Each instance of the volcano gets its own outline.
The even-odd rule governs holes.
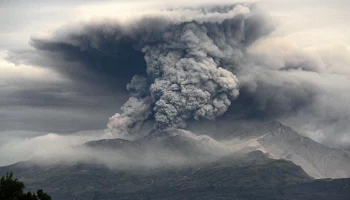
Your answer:
[[[80,161],[74,164],[55,163],[46,165],[38,165],[35,159],[0,168],[0,173],[4,174],[9,171],[13,171],[31,188],[43,188],[52,195],[54,199],[62,200],[79,199],[181,199],[311,199],[323,199],[346,200],[350,195],[350,187],[349,170],[346,166],[349,162],[349,152],[325,146],[299,134],[292,129],[278,122],[236,121],[228,127],[216,122],[207,126],[200,124],[193,124],[188,127],[193,131],[178,130],[152,131],[144,137],[135,140],[115,139],[107,139],[87,142],[82,146],[96,151],[111,152],[115,155],[121,155],[130,161],[120,165],[112,167],[98,162],[98,157],[93,158],[94,162]],[[149,154],[155,159],[146,165],[146,160],[150,160]],[[340,178],[338,179],[319,179],[321,178]]]

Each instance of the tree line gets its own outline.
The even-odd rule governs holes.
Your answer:
[[[36,190],[38,191],[34,193],[30,192],[24,192],[24,190],[25,186],[23,182],[18,180],[18,179],[13,177],[13,173],[7,173],[7,175],[0,178],[0,200],[51,200],[51,196],[47,195],[42,189]]]

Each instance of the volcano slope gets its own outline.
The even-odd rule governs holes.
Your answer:
[[[238,120],[227,116],[216,121],[197,122],[190,125],[189,130],[200,135],[208,135],[217,141],[230,147],[234,151],[239,151],[243,150],[248,151],[259,150],[265,153],[268,153],[270,158],[289,160],[300,166],[311,176],[315,178],[341,178],[350,177],[350,152],[346,150],[336,148],[332,148],[316,142],[309,138],[301,135],[288,126],[284,125],[277,121],[260,121]]]
[[[339,179],[335,180],[327,179],[315,180],[309,176],[298,166],[289,161],[270,159],[261,152],[255,151],[244,155],[230,155],[204,166],[168,167],[149,170],[112,170],[100,165],[95,165],[80,163],[72,166],[60,165],[54,165],[42,167],[29,162],[20,163],[0,169],[2,174],[10,170],[15,172],[20,179],[24,180],[29,189],[40,187],[44,189],[52,195],[54,199],[62,200],[79,199],[157,199],[261,199],[321,199],[347,200],[350,195],[350,179]]]
[[[155,199],[159,200],[196,199],[287,199],[347,200],[350,196],[350,179],[315,179],[307,174],[302,168],[290,161],[279,159],[272,159],[269,154],[256,150],[250,151],[241,150],[234,153],[223,152],[222,156],[212,154],[213,149],[218,152],[215,140],[204,137],[199,138],[187,136],[185,131],[167,131],[163,132],[152,132],[144,138],[134,141],[117,139],[94,141],[84,144],[90,148],[107,151],[107,149],[116,152],[121,151],[132,160],[143,160],[150,145],[155,149],[151,151],[158,156],[170,156],[163,149],[171,150],[171,156],[181,155],[187,158],[180,164],[174,165],[171,161],[155,166],[148,166],[140,165],[136,166],[112,167],[96,162],[79,162],[69,165],[62,163],[39,165],[33,160],[19,163],[9,166],[0,168],[0,173],[4,174],[9,171],[13,171],[27,185],[29,189],[42,188],[55,198],[59,200],[82,199],[86,200],[93,199]],[[205,156],[209,159],[204,161]]]

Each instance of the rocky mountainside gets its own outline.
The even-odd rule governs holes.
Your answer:
[[[276,121],[269,121],[265,122],[231,119],[227,117],[216,121],[196,122],[189,125],[189,131],[180,130],[158,131],[152,131],[146,136],[134,141],[121,140],[120,139],[95,141],[85,144],[89,147],[102,150],[111,149],[114,151],[122,152],[127,158],[136,159],[141,159],[151,155],[162,163],[167,162],[173,164],[172,161],[166,159],[176,157],[180,164],[194,161],[199,162],[213,161],[219,157],[223,156],[236,152],[249,152],[258,150],[268,154],[270,158],[289,160],[300,166],[311,176],[315,178],[343,178],[350,177],[350,152],[346,150],[333,148],[327,146],[316,142],[307,137],[301,135],[289,127],[282,124]]]
[[[300,166],[310,175],[316,178],[339,178],[350,177],[350,152],[342,149],[332,148],[314,141],[307,137],[301,135],[289,127],[282,124],[276,121],[265,122],[249,121],[234,120],[227,118],[219,121],[200,123],[202,122],[195,123],[190,125],[189,129],[196,134],[203,135],[207,135],[218,141],[230,147],[234,151],[246,150],[247,151],[259,150],[269,154],[270,158],[289,160]]]
[[[41,188],[51,194],[54,200],[129,200],[141,199],[164,200],[187,200],[199,199],[203,200],[222,199],[236,199],[240,200],[247,199],[272,200],[302,200],[306,199],[315,200],[348,200],[350,196],[350,179],[341,179],[335,180],[325,179],[315,180],[309,176],[298,166],[289,161],[271,159],[260,151],[254,151],[247,154],[231,154],[215,161],[206,164],[177,167],[168,167],[138,170],[112,170],[102,165],[80,163],[73,165],[59,165],[39,166],[31,162],[24,162],[0,168],[0,174],[4,174],[8,171],[13,171],[30,189]]]

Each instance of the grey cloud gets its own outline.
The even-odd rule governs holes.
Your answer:
[[[192,118],[198,119],[203,118],[213,119],[225,113],[233,100],[238,97],[238,81],[232,73],[224,68],[229,64],[236,64],[245,54],[244,46],[266,34],[273,28],[273,23],[265,19],[268,15],[264,15],[253,6],[233,5],[230,9],[216,8],[203,11],[197,9],[166,11],[175,17],[163,18],[151,15],[139,19],[130,24],[123,25],[109,22],[90,25],[78,28],[79,32],[62,29],[56,32],[52,39],[33,39],[30,44],[37,50],[33,52],[14,52],[8,56],[8,60],[15,63],[34,64],[53,69],[78,83],[88,82],[91,87],[116,88],[123,90],[134,75],[149,76],[149,84],[154,83],[149,90],[149,94],[152,98],[147,107],[155,107],[151,110],[144,111],[148,113],[153,112],[158,125],[163,128],[172,127],[184,127],[187,119]],[[132,90],[139,89],[140,85],[132,89],[131,84],[128,89]],[[143,102],[144,100],[131,101],[128,102]],[[176,70],[172,69],[176,66]]]
[[[162,36],[154,45],[150,39],[143,49],[147,66],[148,75],[154,80],[150,90],[151,95],[154,105],[153,110],[157,128],[186,128],[186,120],[193,119],[197,120],[204,118],[213,120],[227,111],[232,101],[236,99],[238,95],[238,81],[233,73],[221,67],[221,62],[226,63],[235,64],[239,58],[244,56],[245,52],[244,45],[251,42],[257,36],[253,34],[247,34],[247,30],[254,32],[249,27],[251,22],[249,19],[257,17],[249,8],[240,5],[236,5],[226,12],[221,13],[208,10],[191,18],[191,22],[184,16],[184,22],[178,22],[163,30]],[[114,125],[112,120],[108,127],[120,126],[119,122]],[[270,24],[260,24],[259,26],[266,28],[267,27],[271,28]],[[256,28],[257,32],[264,28]]]
[[[87,108],[81,109],[77,108],[73,109],[53,108],[49,107],[43,108],[24,106],[10,106],[12,107],[0,108],[0,125],[2,131],[30,131],[50,133],[53,132],[63,134],[84,130],[105,129],[106,119],[114,113],[118,106],[111,108],[104,108],[100,109],[92,108]]]
[[[108,127],[110,132],[126,136],[134,126],[138,126],[148,119],[155,120],[157,128],[184,128],[189,121],[203,119],[219,120],[221,115],[227,112],[237,114],[244,113],[244,117],[269,117],[286,121],[286,123],[301,127],[302,121],[308,118],[310,124],[328,124],[329,130],[324,126],[318,126],[331,136],[341,137],[349,132],[346,122],[350,113],[340,105],[347,105],[348,97],[343,93],[348,90],[347,72],[348,60],[339,57],[336,62],[317,53],[286,45],[272,42],[269,35],[276,25],[274,20],[255,6],[243,4],[242,6],[203,7],[167,10],[159,13],[146,15],[126,23],[108,21],[75,27],[64,27],[58,31],[49,39],[34,38],[31,43],[35,50],[24,52],[12,52],[7,59],[13,62],[38,65],[52,69],[71,79],[77,86],[82,85],[80,94],[94,93],[119,95],[128,92],[131,97],[122,108],[122,112],[116,114],[109,120]],[[337,128],[333,129],[331,124],[337,124]],[[331,133],[332,130],[340,133]],[[341,81],[336,81],[340,77]]]
[[[38,75],[29,76],[21,74],[14,74],[19,70],[14,70],[10,77],[6,77],[2,76],[0,87],[0,124],[1,130],[15,130],[57,132],[69,132],[88,129],[101,129],[105,128],[106,120],[108,117],[114,114],[115,110],[118,110],[128,97],[125,92],[117,92],[108,88],[92,87],[88,83],[76,82],[58,78],[54,76],[50,77],[51,73],[45,73]],[[24,68],[24,69],[31,73],[31,69]],[[8,68],[4,67],[5,73]],[[21,65],[16,68],[21,68]]]

